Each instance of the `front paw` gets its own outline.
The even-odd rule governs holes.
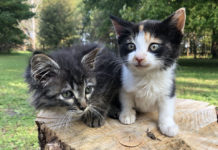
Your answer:
[[[159,128],[162,134],[166,135],[170,137],[176,136],[178,134],[179,130],[178,126],[176,125],[174,121],[172,122],[165,122],[159,123]]]
[[[95,128],[96,127],[102,127],[100,126],[104,125],[105,121],[104,117],[98,115],[92,114],[88,114],[90,115],[84,115],[82,118],[82,120],[87,126]]]
[[[119,119],[121,123],[126,124],[131,124],[135,122],[136,118],[136,111],[135,110],[131,110],[129,111],[122,111],[120,114]]]

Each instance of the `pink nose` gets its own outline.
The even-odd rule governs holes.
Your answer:
[[[135,57],[135,60],[139,63],[140,63],[145,59],[141,58]]]

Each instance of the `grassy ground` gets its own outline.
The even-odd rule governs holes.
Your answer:
[[[22,149],[30,150],[38,148],[37,137],[37,130],[34,122],[35,114],[33,108],[29,106],[28,102],[26,100],[28,97],[27,91],[27,87],[23,80],[22,76],[25,68],[28,61],[29,53],[25,52],[21,52],[8,55],[0,55],[0,121],[0,149],[8,150],[13,149]],[[212,104],[218,105],[218,60],[202,60],[184,59],[180,59],[177,71],[177,97],[194,99],[208,102]]]
[[[183,98],[192,99],[203,101],[205,101],[211,104],[218,106],[218,60],[204,59],[181,59],[178,61],[177,74],[176,82],[177,88],[177,97]]]
[[[28,150],[37,149],[38,145],[37,140],[37,136],[36,127],[34,123],[34,113],[33,109],[29,105],[27,101],[28,96],[27,91],[27,87],[23,80],[23,75],[25,67],[28,61],[28,53],[17,53],[15,54],[5,55],[7,54],[0,55],[0,117],[0,138],[1,136],[0,145],[0,149],[8,150],[13,149],[21,150],[25,149]]]

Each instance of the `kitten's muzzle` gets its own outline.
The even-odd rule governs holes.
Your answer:
[[[139,63],[137,64],[141,64],[141,63],[144,59],[145,58],[135,57],[135,60]]]
[[[145,57],[142,57],[134,56],[133,60],[134,59],[133,61],[136,68],[137,67],[147,67],[150,65],[146,63],[146,61]]]
[[[142,63],[135,65],[135,67],[140,68],[146,68],[150,66],[150,64],[140,64]]]
[[[82,103],[78,103],[78,105],[79,109],[84,111],[86,109],[87,105],[85,102],[80,102]]]
[[[79,109],[84,111],[86,108],[86,107],[80,105],[79,108]]]

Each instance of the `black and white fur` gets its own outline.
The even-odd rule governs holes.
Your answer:
[[[179,47],[182,39],[185,22],[185,9],[181,8],[166,19],[162,21],[152,20],[146,20],[136,24],[131,22],[125,21],[119,18],[112,16],[111,17],[116,33],[120,50],[120,55],[125,63],[122,67],[122,72],[121,77],[122,83],[122,87],[120,91],[120,100],[122,109],[118,119],[124,124],[133,124],[136,120],[136,111],[145,112],[153,111],[157,108],[159,114],[158,125],[162,133],[168,136],[174,136],[178,133],[179,129],[174,120],[174,105],[176,96],[175,95],[175,77],[176,59],[179,55]]]

